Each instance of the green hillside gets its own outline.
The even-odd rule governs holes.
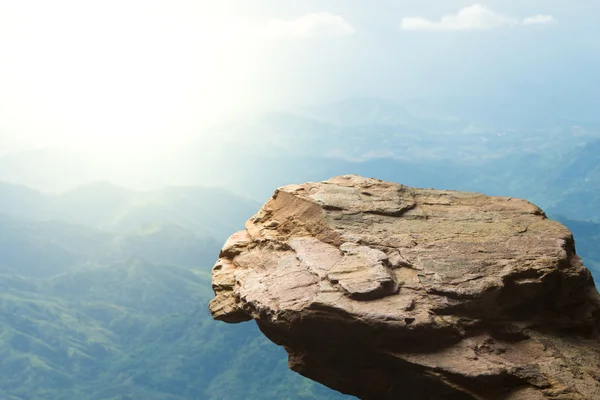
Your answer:
[[[221,217],[225,219],[218,231],[233,230],[246,213],[249,204],[224,191],[218,193],[221,200],[210,202],[211,190],[188,188],[164,192],[151,200],[152,206],[139,213],[139,205],[128,197],[127,206],[139,216],[117,224],[112,219],[123,198],[110,186],[95,186],[93,196],[70,197],[70,220],[81,223],[66,222],[59,208],[43,217],[36,213],[12,212],[12,216],[0,214],[0,373],[0,399],[21,400],[88,400],[289,399],[326,399],[345,398],[288,370],[285,351],[270,342],[251,324],[231,326],[213,321],[206,306],[212,295],[210,271],[223,240],[200,234],[207,231],[197,226],[202,221],[219,226]],[[94,223],[88,226],[81,224],[83,212],[77,217],[84,204],[111,212],[96,213]],[[176,220],[168,215],[175,210],[181,213]],[[114,222],[104,225],[102,217]],[[93,198],[98,204],[88,205]]]
[[[14,275],[0,275],[0,341],[4,344],[0,348],[0,393],[7,399],[182,399],[263,398],[313,399],[319,393],[326,398],[333,398],[326,391],[287,370],[283,351],[267,341],[251,326],[232,327],[214,322],[206,310],[206,305],[212,294],[207,274],[195,274],[184,268],[153,264],[133,259],[128,262],[93,268],[42,279],[24,278]]]

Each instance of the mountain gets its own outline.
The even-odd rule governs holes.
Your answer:
[[[600,127],[594,120],[576,123],[560,115],[549,116],[536,108],[520,110],[509,102],[497,100],[498,114],[477,106],[477,98],[443,105],[421,99],[389,102],[377,99],[357,99],[323,106],[252,115],[210,128],[178,150],[143,164],[130,157],[124,170],[112,166],[111,155],[92,155],[64,149],[34,150],[0,156],[0,179],[11,183],[0,183],[0,371],[0,398],[13,399],[285,399],[343,398],[286,371],[284,353],[260,337],[256,327],[220,327],[207,316],[206,303],[211,296],[208,274],[227,235],[240,229],[277,187],[293,183],[320,181],[342,174],[356,174],[421,187],[482,192],[486,194],[527,198],[558,218],[574,232],[578,253],[600,282],[600,254],[596,251],[600,218],[600,164],[597,156],[600,143]],[[26,183],[49,192],[42,192],[14,183]]]
[[[73,271],[91,265],[99,265],[118,260],[126,260],[132,257],[142,258],[152,262],[209,270],[220,247],[220,243],[216,239],[209,237],[200,237],[193,232],[176,224],[161,223],[147,224],[135,230],[130,230],[120,234],[113,233],[82,225],[78,225],[57,221],[30,221],[16,219],[0,215],[0,272],[10,272],[24,276],[41,277],[50,277],[63,272]]]
[[[600,248],[597,243],[600,243],[600,223],[598,223],[587,221],[578,221],[566,218],[562,216],[556,216],[555,219],[567,226],[573,233],[578,254],[582,257],[585,265],[590,268],[594,276],[597,286],[600,286]]]
[[[26,186],[0,182],[0,213],[20,218],[42,219],[46,217],[51,209],[55,206],[53,197],[43,195],[38,191]]]
[[[68,269],[83,260],[83,254],[74,247],[79,242],[82,251],[86,245],[92,244],[93,249],[87,249],[91,251],[95,251],[100,249],[106,237],[100,233],[81,227],[76,228],[77,233],[72,236],[71,226],[66,225],[49,227],[47,223],[35,223],[13,219],[5,216],[0,216],[0,252],[2,256],[0,260],[0,272],[12,272],[27,276],[53,276]],[[89,239],[92,243],[86,240],[86,236],[90,234]],[[71,241],[74,235],[77,241]]]
[[[212,295],[210,270],[218,255],[223,239],[198,235],[211,230],[201,228],[200,221],[216,225],[216,231],[236,228],[251,203],[222,190],[182,188],[142,194],[101,183],[59,196],[46,196],[24,190],[20,192],[48,200],[41,215],[29,208],[28,219],[0,215],[0,398],[19,400],[58,399],[106,400],[136,399],[175,400],[204,399],[340,399],[345,397],[287,371],[285,353],[260,335],[256,326],[229,329],[214,322],[208,313],[207,304]],[[113,218],[124,206],[130,213],[138,207],[141,198],[149,205],[135,218]],[[86,206],[91,207],[89,215],[83,212]],[[64,222],[67,218],[80,223]]]
[[[81,186],[58,195],[49,195],[21,186],[9,184],[0,184],[0,214],[35,221],[58,221],[95,228],[110,232],[121,233],[136,230],[149,224],[176,224],[189,230],[201,237],[214,237],[218,239],[225,239],[231,230],[241,229],[244,223],[257,209],[258,203],[236,195],[223,189],[193,186],[185,187],[170,187],[153,191],[133,191],[104,181]]]
[[[87,182],[102,180],[102,176],[111,169],[106,168],[106,161],[110,157],[97,157],[84,152],[60,148],[42,148],[10,152],[0,157],[0,181],[26,185],[55,193],[75,187]]]
[[[459,129],[464,127],[464,121],[445,112],[431,113],[413,106],[412,102],[374,98],[350,98],[335,102],[318,106],[303,107],[293,110],[299,114],[320,121],[335,125],[348,127],[357,126],[367,127],[372,126],[392,126],[410,130],[416,133],[424,133],[428,131],[446,131]]]
[[[0,397],[14,399],[192,399],[244,399],[250,392],[255,399],[287,398],[294,399],[341,398],[285,370],[285,356],[275,346],[260,338],[255,327],[240,329],[226,329],[212,322],[205,306],[212,293],[208,276],[191,272],[185,268],[152,264],[134,259],[126,262],[96,267],[43,279],[24,278],[13,275],[0,275],[0,361]]]
[[[600,181],[600,160],[598,156],[600,149],[600,140],[585,143],[572,153],[572,157],[565,159],[562,166],[553,177],[548,186],[560,190],[555,194],[556,199],[553,203],[551,211],[575,219],[600,221]]]
[[[298,107],[237,117],[204,129],[180,147],[151,158],[119,153],[119,162],[127,161],[126,169],[113,165],[114,153],[94,154],[62,149],[32,150],[0,156],[0,180],[25,183],[42,188],[54,187],[53,192],[62,194],[43,198],[40,205],[38,196],[30,191],[22,205],[10,199],[17,187],[0,186],[0,204],[20,212],[19,217],[43,218],[48,215],[105,229],[136,229],[151,216],[161,215],[165,222],[176,222],[199,234],[226,236],[227,229],[214,232],[225,219],[185,200],[199,195],[215,207],[233,196],[262,201],[273,193],[274,188],[293,182],[320,181],[341,174],[352,173],[405,183],[410,186],[456,189],[527,198],[548,210],[577,220],[598,219],[596,188],[599,176],[597,149],[600,138],[600,123],[594,119],[574,119],[542,104],[533,104],[525,98],[423,98],[392,100],[360,98],[312,107]],[[107,180],[124,186],[145,187],[144,193],[104,183],[88,184],[98,180]],[[194,218],[183,222],[178,210],[182,206],[194,208],[185,212]],[[259,204],[253,202],[241,212],[246,219]],[[201,181],[207,193],[191,193]],[[230,193],[220,193],[216,187],[225,187]]]

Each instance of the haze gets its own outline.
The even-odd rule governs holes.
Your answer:
[[[489,1],[478,4],[467,1],[306,1],[298,2],[264,1],[114,1],[90,2],[61,0],[53,1],[0,1],[0,153],[9,158],[33,149],[60,148],[96,164],[92,179],[121,179],[127,183],[141,182],[149,175],[155,176],[190,143],[202,143],[194,157],[211,158],[213,149],[225,144],[215,127],[265,112],[298,110],[307,105],[321,105],[349,98],[385,99],[410,104],[412,99],[434,99],[445,107],[474,98],[486,104],[491,99],[503,98],[553,106],[551,110],[567,119],[591,120],[595,114],[591,100],[598,98],[600,86],[595,84],[600,59],[598,42],[600,6],[586,1]],[[42,170],[32,171],[23,182],[45,188],[62,187]],[[263,138],[258,131],[246,130],[226,139],[258,144]],[[153,183],[167,184],[172,176],[167,174]],[[1,179],[20,182],[7,172]],[[87,180],[83,176],[68,182],[74,184]]]

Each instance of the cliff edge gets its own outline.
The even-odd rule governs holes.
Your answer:
[[[600,399],[600,298],[589,272],[576,254],[572,234],[562,225],[547,218],[541,209],[524,200],[471,193],[411,188],[402,185],[352,175],[333,178],[327,181],[282,187],[246,225],[246,229],[229,237],[212,272],[215,297],[208,306],[215,319],[233,323],[255,319],[263,334],[288,351],[290,369],[341,392],[368,399]]]

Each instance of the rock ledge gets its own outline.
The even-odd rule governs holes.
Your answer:
[[[368,399],[600,399],[600,298],[590,274],[576,254],[571,231],[546,217],[541,209],[524,200],[469,193],[413,188],[349,174],[321,182],[281,187],[246,225],[246,229],[229,237],[213,270],[213,287],[216,296],[209,305],[213,318],[232,323],[255,319],[264,335],[287,350],[291,369],[341,392]]]

